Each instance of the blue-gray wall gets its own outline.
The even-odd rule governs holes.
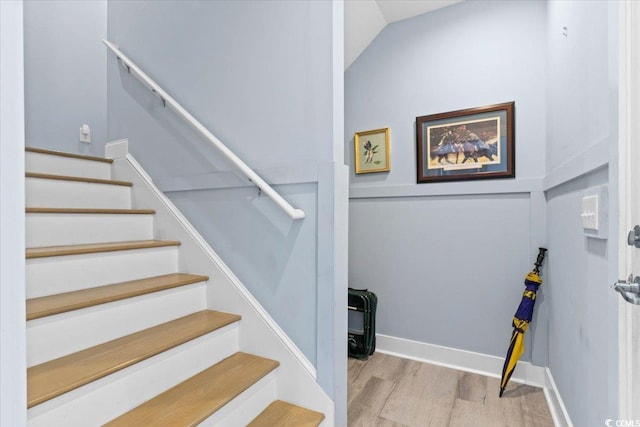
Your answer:
[[[26,0],[24,5],[25,114],[27,146],[98,155],[103,155],[107,134],[107,111],[106,50],[101,41],[107,34],[107,0],[79,1],[48,0],[44,1]],[[79,129],[82,124],[90,124],[93,143],[89,144],[79,142]]]
[[[392,171],[384,174],[351,175],[349,285],[370,288],[380,294],[379,333],[502,356],[510,330],[510,319],[521,296],[523,275],[529,270],[538,245],[548,245],[550,252],[524,359],[550,368],[575,425],[597,425],[617,412],[617,367],[616,298],[607,286],[616,278],[617,110],[617,7],[615,2],[482,2],[474,0],[388,26],[345,74],[345,156],[352,164],[354,131],[391,126]],[[332,126],[331,9],[326,2],[108,2],[95,2],[27,1],[24,6],[27,145],[101,155],[104,140],[129,137],[131,151],[316,365],[324,388],[335,390],[332,356],[323,345],[323,315],[330,311],[321,278],[330,265],[325,249],[332,246],[332,213],[336,166],[331,152]],[[415,185],[415,116],[508,101],[516,101],[516,180]],[[108,11],[108,36],[237,153],[308,214],[306,221],[293,224],[231,170],[230,166],[118,66],[98,40],[106,35]],[[610,195],[608,240],[585,238],[579,222],[581,196],[605,185]],[[79,125],[90,123],[96,143],[87,146],[77,142]],[[105,63],[109,87],[107,128]]]
[[[618,11],[616,2],[476,2],[466,2],[387,27],[346,73],[345,156],[353,161],[353,132],[386,126],[391,127],[391,173],[351,176],[350,286],[369,287],[380,295],[378,333],[500,356],[511,315],[519,297],[518,280],[529,269],[537,244],[550,248],[525,359],[550,369],[574,425],[597,425],[617,415],[617,296],[608,288],[617,276],[617,169]],[[415,116],[509,101],[516,101],[516,180],[415,185]],[[585,238],[580,218],[582,196],[596,193],[612,195],[604,206],[609,218],[602,231],[604,239]]]
[[[596,2],[553,1],[548,4],[548,42],[547,131],[547,171],[544,184],[546,192],[549,255],[547,284],[549,308],[549,367],[574,425],[579,426],[597,426],[609,417],[615,420],[618,409],[618,373],[617,296],[608,286],[616,280],[617,266],[617,166],[618,14],[616,2]],[[582,196],[596,193],[603,187],[611,197],[606,207],[610,221],[605,227],[608,239],[585,238],[580,218]],[[563,35],[563,27],[567,27],[567,37]]]
[[[236,172],[210,144],[195,134],[171,111],[162,107],[162,102],[123,69],[111,54],[108,63],[108,134],[110,139],[129,138],[129,150],[317,368],[319,381],[328,393],[338,399],[338,415],[346,401],[346,372],[334,372],[334,341],[340,339],[346,353],[344,336],[334,337],[333,305],[336,298],[332,271],[337,264],[328,251],[334,252],[334,214],[338,168],[334,160],[334,133],[339,129],[338,142],[342,137],[341,119],[334,124],[334,108],[341,103],[341,94],[335,94],[333,38],[334,5],[330,2],[250,1],[160,1],[156,2],[110,1],[108,7],[108,37],[127,55],[232,150],[276,188],[292,205],[303,209],[308,217],[294,222]],[[346,312],[342,326],[346,331]],[[346,296],[346,282],[341,290]]]
[[[545,98],[546,2],[466,2],[387,26],[345,73],[345,156],[353,163],[353,132],[390,126],[391,132],[391,172],[351,176],[349,286],[370,288],[379,295],[378,333],[504,357],[511,331],[511,320],[522,295],[524,275],[530,271],[539,245],[545,244],[544,200],[541,183],[545,170]],[[516,179],[416,185],[415,117],[425,115],[511,101],[515,101]],[[543,284],[523,358],[544,366],[547,360],[547,291]]]

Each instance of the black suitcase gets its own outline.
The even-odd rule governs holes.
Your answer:
[[[359,290],[348,288],[348,340],[349,356],[355,358],[365,360],[374,353],[376,345],[375,326],[375,321],[377,306],[377,297],[374,293],[367,290]]]

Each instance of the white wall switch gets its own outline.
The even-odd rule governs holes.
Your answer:
[[[90,143],[91,142],[90,129],[89,125],[85,124],[83,124],[80,128],[80,142]]]
[[[582,195],[582,203],[580,215],[584,235],[589,238],[602,239],[607,239],[609,226],[608,215],[609,208],[608,189],[608,185],[601,185],[585,191]]]
[[[582,223],[582,227],[585,229],[594,230],[598,230],[598,195],[591,195],[593,196],[582,197],[582,209],[581,213]]]

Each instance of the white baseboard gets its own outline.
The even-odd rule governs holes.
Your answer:
[[[570,417],[559,392],[549,368],[545,368],[545,383],[544,392],[555,426],[560,427],[573,427]]]
[[[446,367],[463,371],[475,373],[500,379],[504,362],[503,358],[489,355],[415,341],[406,339],[378,334],[376,338],[377,344],[375,350],[379,352]],[[545,368],[533,365],[528,362],[518,362],[511,381],[541,388],[545,386]]]
[[[386,335],[376,334],[376,351],[382,353],[459,370],[497,378],[501,377],[504,362],[504,358],[495,356],[430,344]],[[512,376],[511,381],[542,388],[556,427],[573,427],[565,407],[549,369],[534,365],[529,362],[519,362]]]

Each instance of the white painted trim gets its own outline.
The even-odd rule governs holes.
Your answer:
[[[25,171],[24,150],[25,123],[24,116],[23,5],[20,1],[0,1],[0,208],[0,379],[0,426],[26,426],[26,355],[25,332],[25,260],[24,213],[25,199],[24,176]]]
[[[318,353],[316,360],[321,379],[328,377],[322,367],[320,360],[325,359],[330,361],[325,367],[331,374],[332,397],[334,402],[334,416],[333,423],[338,426],[347,425],[347,395],[348,371],[346,330],[348,329],[348,314],[346,309],[348,294],[348,238],[349,216],[348,212],[349,170],[345,163],[344,154],[344,134],[345,108],[344,104],[345,10],[344,0],[333,0],[332,5],[332,121],[333,159],[331,181],[332,191],[329,197],[332,207],[329,237],[332,257],[329,269],[318,263],[317,302],[318,312],[324,312],[325,308],[332,313],[331,321],[322,324],[330,323],[331,330],[318,324],[317,329],[317,348],[329,353],[329,357]],[[325,179],[322,183],[318,182],[318,230],[323,230],[319,225],[323,218],[321,214],[321,205],[329,202],[321,199],[321,188],[329,185]],[[328,285],[321,289],[320,278],[323,274],[321,268],[329,279]],[[320,236],[317,236],[318,248],[320,253]],[[320,262],[322,257],[317,252],[316,259]],[[323,329],[325,338],[329,339],[328,343],[323,341]],[[326,419],[322,426],[328,424]],[[330,388],[324,385],[325,390]]]
[[[344,165],[344,92],[345,48],[345,10],[346,6],[344,0],[334,0],[332,4],[332,100],[333,150],[332,158],[334,163],[340,165]]]
[[[602,140],[589,147],[559,167],[549,172],[545,178],[530,178],[511,180],[497,180],[477,181],[471,185],[467,182],[458,182],[431,184],[427,186],[414,184],[377,186],[351,186],[349,199],[389,198],[410,197],[451,196],[500,194],[508,194],[529,193],[541,191],[547,191],[608,165],[609,147],[607,140]]]
[[[536,191],[542,191],[542,179],[534,178],[527,179],[507,180],[491,180],[479,181],[471,183],[465,182],[437,183],[426,185],[399,185],[377,186],[351,186],[349,195],[349,199],[372,198],[413,197],[446,196],[476,195],[491,194],[506,194],[529,193]]]
[[[545,395],[554,423],[555,427],[573,427],[572,423],[567,410],[549,368],[544,368],[545,372],[545,384],[543,388]]]
[[[252,308],[265,322],[281,342],[313,378],[317,380],[317,374],[314,366],[297,347],[247,289],[218,255],[168,198],[155,186],[144,170],[134,158],[131,154],[127,154],[126,159],[136,172],[147,179],[149,188],[153,191],[155,195],[171,213],[180,224],[191,236],[201,249],[208,257],[224,274]]]
[[[380,334],[376,334],[376,352],[418,361],[449,368],[500,379],[505,358],[426,343]],[[573,427],[566,408],[551,374],[548,368],[537,366],[527,362],[519,362],[510,381],[542,388],[556,427]]]
[[[105,146],[105,158],[114,159],[124,158],[128,153],[128,139],[115,140],[117,141],[108,142]]]
[[[199,190],[214,190],[232,188],[236,188],[255,187],[251,182],[243,178],[237,173],[233,171],[222,171],[202,174],[193,174],[173,177],[159,178],[155,180],[157,186],[164,192],[175,192]],[[265,169],[256,169],[256,173],[258,173],[274,185],[283,185],[305,183],[316,183],[318,180],[318,173],[319,165],[315,164],[298,164]]]
[[[347,426],[347,360],[345,356],[348,352],[345,336],[348,325],[347,312],[348,264],[348,166],[335,163],[320,168],[317,197],[317,229],[334,229],[331,233],[317,236],[317,263],[319,272],[317,286],[317,310],[326,319],[333,319],[328,322],[319,322],[317,326],[316,348],[324,350],[316,356],[316,365],[319,373],[320,383],[324,390],[332,390],[335,403],[335,425]]]
[[[558,186],[587,174],[607,165],[609,157],[609,142],[606,138],[587,148],[563,164],[552,171],[549,171],[543,181],[544,192],[550,190]]]
[[[626,235],[629,229],[633,227],[634,219],[634,203],[637,203],[637,195],[633,191],[637,179],[633,172],[637,166],[639,156],[635,140],[638,129],[636,117],[640,111],[640,103],[637,96],[640,84],[638,77],[640,65],[636,52],[640,42],[640,32],[637,27],[640,23],[640,7],[635,1],[622,1],[618,3],[619,11],[619,28],[618,125],[618,278],[625,278],[633,269],[632,253],[626,244]],[[631,307],[619,297],[618,307],[618,419],[634,419],[633,385],[632,381],[634,356],[633,351],[633,337]]]
[[[478,374],[500,379],[505,358],[495,356],[426,343],[391,336],[376,334],[376,351],[383,353],[445,367]],[[544,367],[535,366],[528,362],[519,362],[510,381],[538,387],[544,387],[545,383]]]

